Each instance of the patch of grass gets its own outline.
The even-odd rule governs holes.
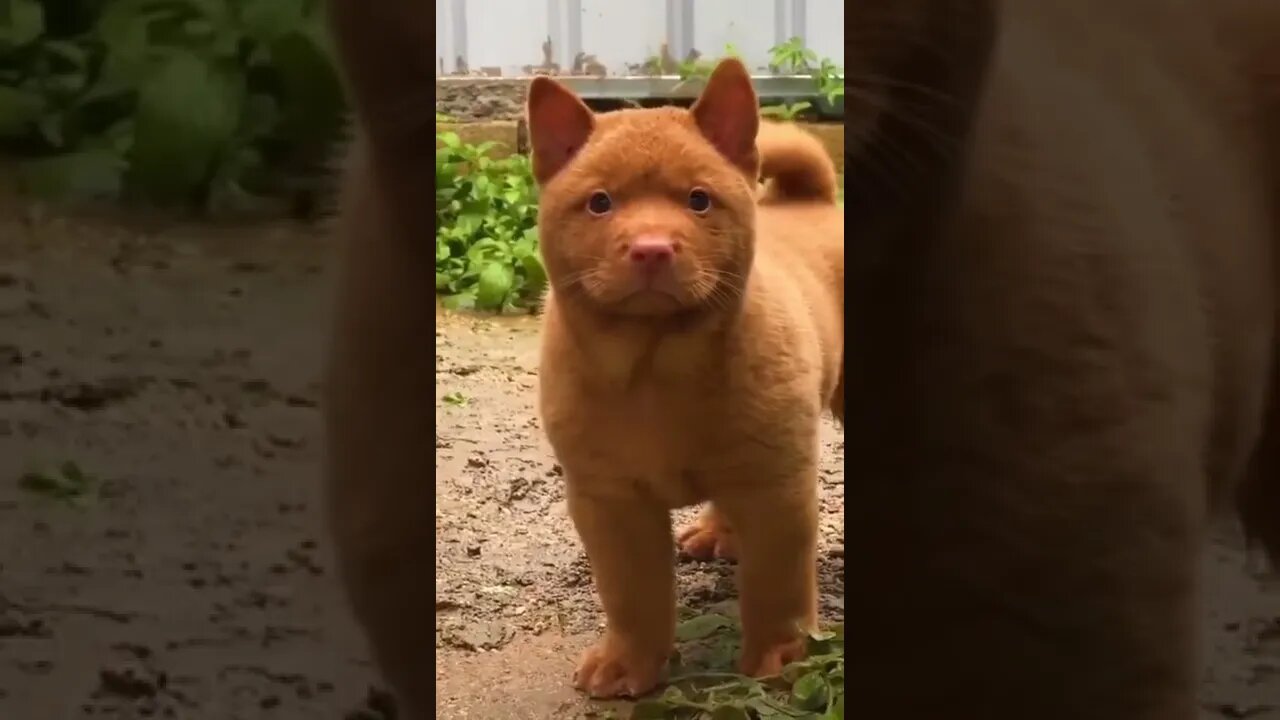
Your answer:
[[[708,613],[689,618],[678,625],[677,637],[682,649],[671,665],[671,676],[667,688],[657,697],[642,700],[635,705],[630,716],[634,720],[779,720],[785,718],[800,720],[844,720],[844,648],[843,625],[837,625],[807,637],[808,655],[805,660],[789,664],[776,676],[758,680],[730,671],[738,649],[740,635],[737,623],[728,614]]]
[[[66,461],[54,467],[27,472],[19,478],[19,486],[27,492],[70,505],[80,507],[84,506],[97,496],[100,484],[96,478],[84,472],[78,464],[73,461]]]

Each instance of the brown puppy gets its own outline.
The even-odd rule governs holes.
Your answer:
[[[735,528],[744,637],[742,667],[747,673],[770,674],[803,651],[796,630],[816,623],[816,475],[819,416],[837,390],[842,349],[843,231],[829,160],[809,174],[774,172],[772,203],[756,208],[758,104],[742,63],[732,60],[720,63],[693,109],[628,110],[596,116],[571,93],[550,79],[536,79],[529,90],[528,115],[535,174],[541,186],[539,219],[542,250],[553,289],[546,305],[540,378],[542,421],[566,475],[569,510],[588,554],[607,618],[605,636],[581,659],[574,684],[595,696],[645,693],[656,684],[673,645],[675,602],[670,509],[708,500]]]
[[[1274,3],[1191,0],[870,0],[847,7],[849,148],[846,188],[851,247],[848,454],[858,480],[848,484],[850,607],[855,643],[850,645],[849,692],[865,716],[965,720],[1189,720],[1197,716],[1199,593],[1198,555],[1210,515],[1239,492],[1249,532],[1280,551],[1280,398],[1277,394],[1276,240],[1280,196],[1275,64],[1266,64],[1280,30]]]
[[[836,203],[838,182],[834,166],[825,149],[817,139],[794,124],[764,123],[759,126],[755,145],[760,159],[761,184],[758,189],[757,202],[761,205],[791,204],[801,200],[827,206]],[[697,559],[737,559],[737,550],[728,520],[711,505],[707,505],[696,520],[676,534],[678,545],[685,554]],[[842,372],[829,402],[832,413],[838,420],[843,420],[843,374]],[[836,289],[843,306],[843,277]]]
[[[433,78],[433,18],[420,0],[330,0],[332,26],[357,116],[357,143],[349,162],[336,229],[342,256],[324,405],[326,428],[326,508],[337,551],[340,572],[357,618],[367,633],[377,663],[400,700],[400,712],[409,720],[434,718],[434,582],[430,555],[434,546],[433,486],[434,302],[433,211],[425,200],[433,195],[434,115],[429,89]]]

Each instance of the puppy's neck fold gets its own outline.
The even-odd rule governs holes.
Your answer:
[[[741,308],[714,309],[699,308],[672,315],[645,317],[612,315],[570,300],[558,304],[549,311],[556,313],[572,351],[583,361],[579,364],[589,384],[612,391],[628,392],[647,387],[677,388],[702,386],[713,380],[724,359],[729,331],[741,318]]]

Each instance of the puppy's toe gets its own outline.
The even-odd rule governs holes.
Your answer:
[[[804,638],[777,644],[762,648],[745,647],[741,661],[741,669],[743,674],[758,678],[775,675],[781,672],[782,668],[789,663],[804,659],[805,655],[805,643]]]
[[[666,659],[665,655],[640,656],[634,653],[624,653],[605,639],[585,652],[574,674],[573,681],[576,688],[594,698],[639,697],[651,691],[659,682]]]
[[[708,560],[717,559],[736,560],[738,555],[733,536],[726,524],[717,520],[709,510],[703,513],[694,521],[678,533],[677,538],[680,551],[689,557],[699,560]]]

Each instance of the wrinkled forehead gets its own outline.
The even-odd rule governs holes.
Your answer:
[[[639,190],[687,190],[690,186],[732,181],[736,173],[702,135],[688,113],[675,107],[600,113],[592,138],[572,165],[571,172],[577,183],[620,193]]]
[[[595,114],[596,126],[596,138],[622,138],[637,140],[647,137],[658,139],[673,133],[697,132],[689,112],[680,108],[669,107],[646,109],[631,109]]]

